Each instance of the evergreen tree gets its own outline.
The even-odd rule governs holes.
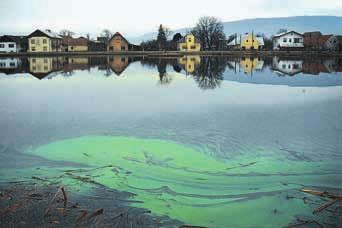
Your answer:
[[[157,41],[159,49],[160,50],[164,50],[166,45],[167,39],[165,31],[162,24],[159,27],[158,32]]]

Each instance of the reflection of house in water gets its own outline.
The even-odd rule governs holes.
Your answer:
[[[243,68],[245,74],[250,74],[254,71],[252,70],[262,70],[264,65],[264,61],[259,57],[242,57],[240,61],[240,67]]]
[[[195,71],[196,67],[200,64],[201,61],[200,56],[184,56],[178,59],[178,64],[182,66],[187,73],[191,74]]]
[[[303,64],[303,60],[297,59],[281,59],[278,57],[274,57],[272,63],[272,70],[276,72],[281,75],[287,75],[292,76],[302,72]]]
[[[339,66],[341,69],[341,63],[338,62],[342,60],[338,58],[331,58],[329,59],[325,59],[323,62],[324,65],[328,72],[338,72]]]
[[[21,66],[21,60],[18,58],[1,58],[0,61],[0,69],[15,69],[19,67],[20,64]]]
[[[16,58],[0,58],[0,73],[9,74],[23,73],[27,72],[27,63],[26,59]]]
[[[334,58],[320,59],[314,58],[316,59],[305,59],[303,65],[303,73],[306,74],[317,75],[321,73],[326,73],[337,72],[338,70],[338,58]]]
[[[30,57],[28,58],[29,66],[29,73],[35,77],[39,79],[41,79],[49,75],[51,76],[56,72],[62,70],[62,62],[60,57]]]
[[[108,64],[109,66],[115,74],[119,76],[127,67],[130,63],[130,58],[126,56],[112,56],[108,58]]]
[[[63,67],[62,69],[64,73],[69,73],[75,70],[87,70],[90,68],[89,65],[89,58],[87,57],[66,57],[63,62]]]

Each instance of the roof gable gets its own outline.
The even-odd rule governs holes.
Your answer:
[[[178,41],[176,42],[179,43],[186,43],[186,40],[188,37],[190,35],[194,37],[195,43],[200,43],[200,41],[195,37],[197,36],[195,36],[191,33],[188,34],[184,36]]]
[[[123,40],[128,44],[130,44],[126,38],[122,36],[119,32],[116,32],[111,38],[109,41],[110,43],[115,37],[119,37]]]
[[[61,39],[63,38],[56,33],[52,32],[49,30],[42,31],[38,29],[36,30],[30,34],[27,38],[29,38],[39,36],[44,36],[50,38],[57,39]]]
[[[303,37],[303,34],[301,34],[295,31],[287,31],[289,32],[280,33],[273,36],[274,38],[278,38],[289,34],[292,33],[294,33],[298,35]]]
[[[242,36],[238,36],[228,43],[228,46],[232,46],[239,45],[241,44],[241,40],[243,40],[249,37],[249,36],[253,36],[250,34],[246,34]],[[259,36],[254,36],[254,39],[258,42],[260,46],[264,46],[264,38]]]

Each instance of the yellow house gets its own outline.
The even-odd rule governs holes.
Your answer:
[[[187,73],[191,74],[195,71],[196,67],[200,64],[200,56],[185,56],[178,59],[178,63],[183,66],[183,67]]]
[[[245,74],[249,74],[253,72],[253,70],[261,70],[263,67],[264,63],[260,58],[254,57],[243,57],[242,59],[241,57],[240,64],[241,68],[243,68]]]
[[[237,37],[230,42],[229,42],[227,46],[231,48],[246,50],[259,50],[263,48],[264,46],[264,41],[262,37],[257,37],[251,34],[247,34],[242,37]]]
[[[60,52],[62,49],[62,38],[58,34],[54,33],[49,30],[42,31],[40,30],[36,30],[28,36],[28,52]]]
[[[126,56],[112,56],[108,58],[108,64],[109,66],[115,74],[119,76],[122,72],[124,72],[126,68],[127,68],[130,63],[130,59]]]
[[[130,44],[127,39],[122,36],[119,32],[116,32],[109,41],[107,45],[107,51],[112,51],[116,52],[125,51],[129,51],[129,48]]]
[[[198,42],[194,36],[195,35],[189,34],[188,34],[179,41],[177,45],[177,49],[180,51],[192,51],[190,52],[200,51],[201,47],[200,43]]]

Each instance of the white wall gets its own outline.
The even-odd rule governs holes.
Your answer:
[[[17,46],[15,42],[1,42],[0,45],[0,52],[17,52]],[[10,47],[10,45],[15,45],[12,47]]]
[[[301,72],[302,70],[303,65],[303,61],[301,60],[281,60],[277,58],[275,58],[273,59],[272,68],[275,70],[277,70],[286,74],[290,74],[289,75]]]
[[[0,61],[0,69],[14,69],[18,67],[20,63],[20,62],[19,58],[1,58]]]
[[[304,47],[304,43],[303,36],[300,35],[296,33],[289,33],[282,36],[274,38],[273,41],[273,49],[275,50],[279,50],[279,47],[286,48],[302,48]],[[298,43],[294,43],[294,39],[298,39],[296,38],[300,39],[300,42]]]

